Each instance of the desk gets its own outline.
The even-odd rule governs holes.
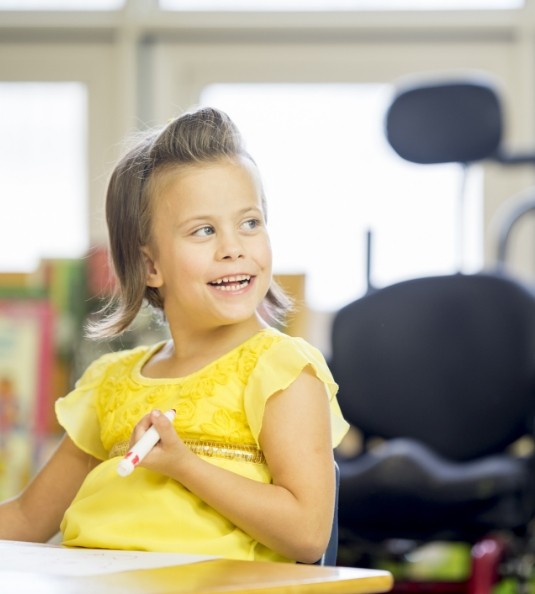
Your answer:
[[[390,590],[393,582],[391,574],[386,571],[339,567],[328,567],[220,559],[212,559],[190,564],[87,576],[74,576],[54,575],[28,572],[4,570],[0,571],[0,590],[2,594],[216,594],[373,594]]]

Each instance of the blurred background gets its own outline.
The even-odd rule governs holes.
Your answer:
[[[507,141],[518,147],[535,145],[535,60],[534,45],[535,11],[533,3],[516,0],[398,0],[309,2],[294,0],[276,2],[152,0],[45,1],[0,1],[0,271],[17,273],[35,271],[43,259],[78,258],[107,243],[102,210],[107,177],[125,139],[137,129],[160,124],[196,104],[212,104],[225,108],[239,124],[262,171],[267,191],[277,273],[306,275],[306,303],[313,312],[329,314],[365,290],[365,232],[371,228],[374,238],[372,281],[378,286],[416,275],[457,270],[477,270],[496,255],[493,223],[503,204],[533,181],[534,167],[502,168],[484,164],[472,171],[464,221],[462,262],[458,253],[457,192],[461,177],[456,165],[421,167],[405,162],[395,154],[384,139],[383,122],[394,83],[406,76],[481,73],[493,78],[503,94]],[[521,274],[532,275],[531,249],[519,249],[510,260]],[[308,331],[327,350],[320,328],[315,324]]]

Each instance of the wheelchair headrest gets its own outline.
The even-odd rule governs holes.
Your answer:
[[[404,159],[418,164],[463,163],[472,163],[490,158],[496,153],[502,138],[502,117],[500,100],[496,89],[489,80],[474,78],[468,79],[442,80],[401,85],[396,92],[386,115],[386,135],[388,141],[396,153]]]
[[[346,419],[367,435],[385,438],[410,437],[423,441],[443,456],[455,460],[466,460],[501,451],[532,428],[535,416],[535,296],[527,287],[504,275],[481,274],[457,275],[411,279],[373,291],[341,309],[335,316],[332,328],[332,349],[331,366],[334,377],[340,387],[339,402]]]

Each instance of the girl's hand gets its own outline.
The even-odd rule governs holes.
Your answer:
[[[160,436],[160,440],[145,457],[138,465],[154,471],[170,476],[176,468],[178,462],[186,455],[191,452],[185,445],[178,435],[169,419],[160,411],[156,409],[143,417],[134,428],[130,442],[131,448],[152,425]]]

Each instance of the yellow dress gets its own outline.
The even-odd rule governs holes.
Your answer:
[[[99,548],[159,551],[223,556],[227,558],[288,561],[256,541],[174,480],[141,467],[125,478],[116,473],[118,461],[125,452],[134,427],[141,417],[155,408],[162,410],[174,408],[177,412],[173,425],[180,436],[192,449],[209,462],[260,482],[270,483],[271,477],[258,443],[265,404],[270,396],[290,385],[306,366],[310,366],[325,386],[326,395],[330,401],[333,447],[339,443],[348,427],[340,411],[336,397],[337,387],[321,353],[302,339],[290,337],[272,328],[266,328],[204,368],[185,377],[173,379],[153,379],[141,375],[142,367],[165,343],[104,355],[89,366],[71,393],[56,402],[56,412],[59,422],[73,441],[84,451],[103,461],[88,475],[64,516],[61,526],[64,545]]]

